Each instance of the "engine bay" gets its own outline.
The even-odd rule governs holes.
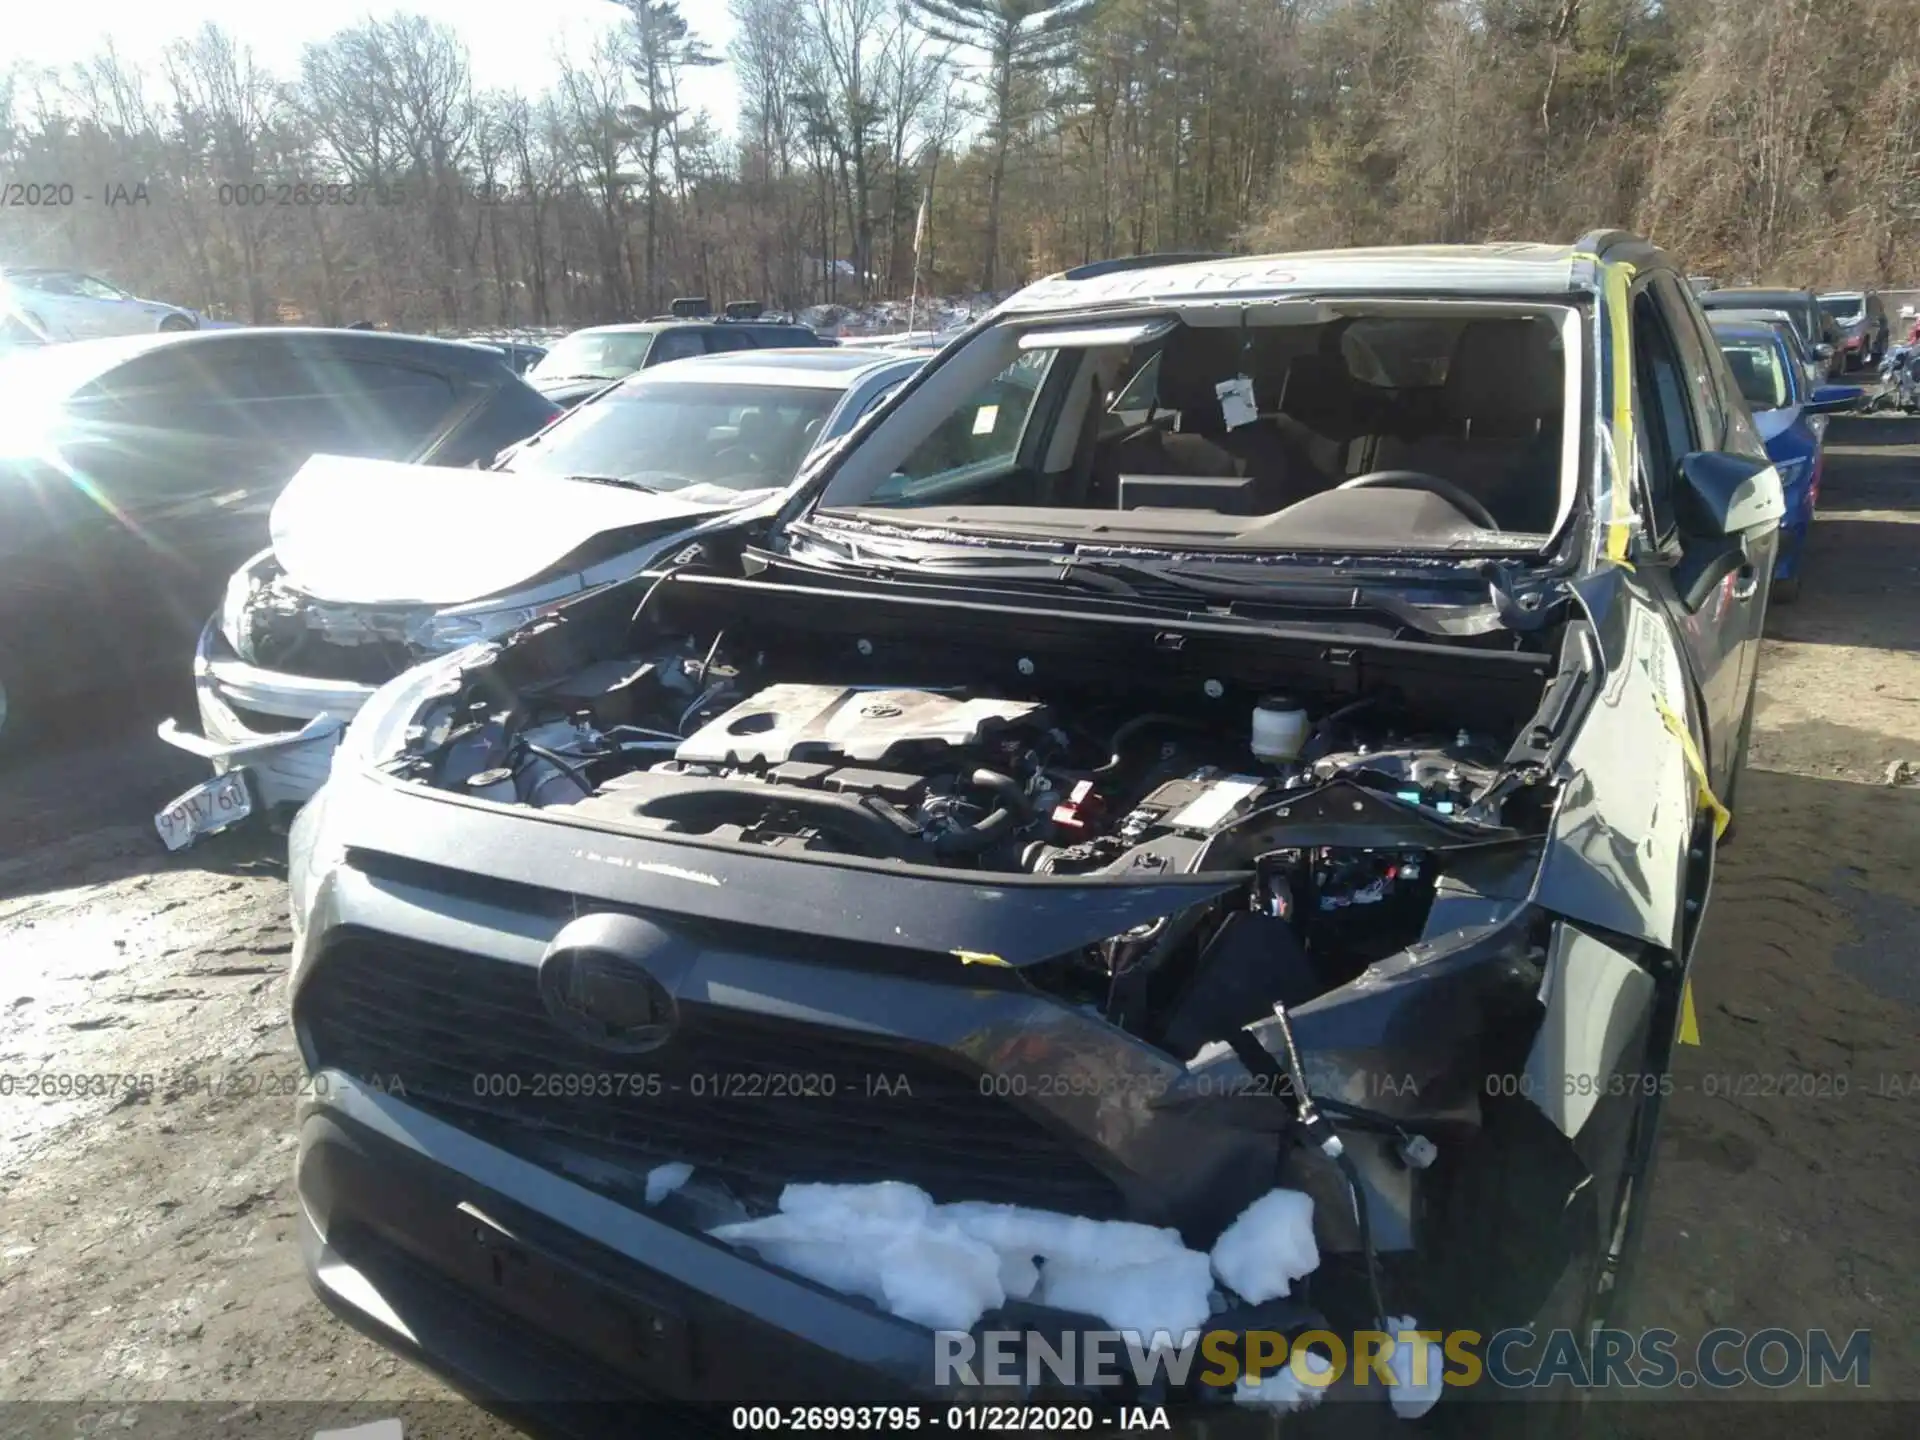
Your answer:
[[[1538,839],[1554,788],[1515,771],[1507,756],[1520,726],[1445,729],[1390,689],[1330,701],[1248,691],[1179,707],[1156,695],[1134,704],[1115,694],[1079,700],[1048,690],[849,682],[820,675],[818,659],[714,633],[667,639],[631,659],[601,660],[509,683],[495,655],[418,714],[397,771],[405,779],[479,800],[571,815],[585,823],[784,853],[992,875],[1145,882],[1230,872],[1241,879],[1226,899],[1188,908],[1027,972],[1030,980],[1184,1056],[1273,1007],[1325,993],[1423,936],[1440,882],[1455,859]]]

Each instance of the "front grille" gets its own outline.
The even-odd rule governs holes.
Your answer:
[[[630,1153],[636,1166],[677,1159],[766,1182],[900,1180],[920,1185],[938,1200],[995,1199],[1106,1219],[1122,1213],[1118,1190],[1072,1143],[1029,1112],[982,1092],[980,1075],[955,1057],[846,1030],[767,1019],[734,1010],[683,1004],[674,1040],[658,1051],[627,1056],[599,1049],[554,1024],[545,1012],[533,968],[351,931],[331,945],[302,992],[297,1017],[311,1041],[317,1063],[404,1093],[407,1101],[453,1122],[477,1122],[497,1144],[520,1128],[585,1141],[597,1153]]]

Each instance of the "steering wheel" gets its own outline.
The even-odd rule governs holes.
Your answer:
[[[1441,477],[1414,470],[1379,470],[1348,479],[1335,488],[1341,490],[1380,488],[1393,488],[1425,491],[1443,499],[1483,529],[1499,532],[1502,527],[1481,502],[1460,486]]]

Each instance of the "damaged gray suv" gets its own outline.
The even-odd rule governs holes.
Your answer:
[[[1114,1331],[1165,1358],[1200,1334],[1584,1328],[1614,1313],[1639,1230],[1687,975],[1744,754],[1782,490],[1680,270],[1644,241],[1602,232],[1572,245],[1388,250],[1087,266],[1029,287],[949,344],[841,443],[814,456],[779,515],[708,538],[647,576],[413,671],[373,695],[292,836],[293,1016],[312,1083],[299,1115],[298,1185],[306,1260],[318,1294],[353,1323],[491,1401],[930,1403],[993,1386],[966,1358],[985,1331],[1069,1340]],[[1034,1396],[1292,1409],[1356,1384],[1309,1346],[1280,1377],[1123,1365],[1112,1386],[1047,1365]],[[1423,1414],[1442,1390],[1402,1343],[1377,1414]]]

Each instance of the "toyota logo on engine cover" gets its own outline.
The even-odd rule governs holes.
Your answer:
[[[563,929],[540,962],[538,975],[540,995],[548,1015],[563,1030],[600,1048],[625,1053],[647,1052],[667,1044],[677,1027],[678,1011],[674,996],[647,962],[654,951],[669,952],[678,948],[666,933],[634,916],[586,916]]]

